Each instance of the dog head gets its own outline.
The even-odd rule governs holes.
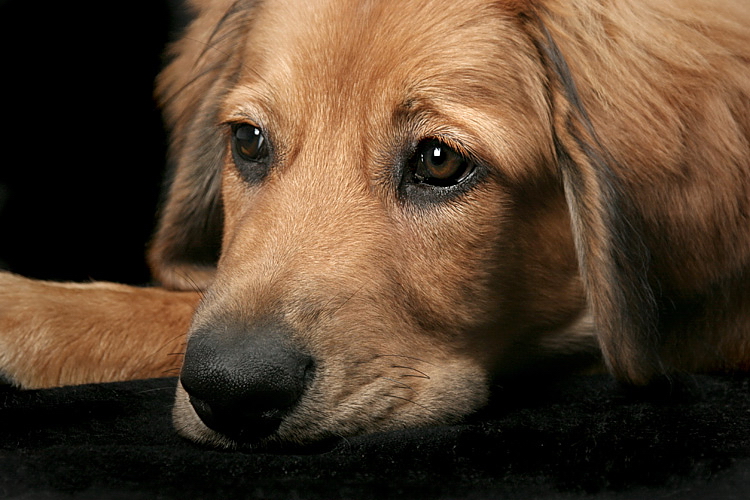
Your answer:
[[[582,105],[568,65],[531,2],[471,0],[462,2],[423,0],[410,2],[262,1],[195,2],[196,19],[174,49],[174,59],[160,78],[160,93],[173,134],[174,177],[150,258],[157,277],[170,286],[205,290],[190,332],[174,416],[179,430],[195,440],[226,445],[277,440],[297,442],[460,419],[486,402],[489,377],[556,354],[591,353],[595,348],[586,294],[604,332],[628,338],[619,357],[605,334],[602,346],[613,370],[635,379],[659,369],[653,350],[636,348],[651,341],[653,301],[642,261],[648,260],[632,202],[618,190],[611,145],[603,145]]]

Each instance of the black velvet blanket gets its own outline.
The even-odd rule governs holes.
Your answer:
[[[498,389],[491,407],[461,424],[341,439],[311,448],[268,451],[221,451],[204,448],[180,438],[171,427],[170,411],[175,379],[162,379],[28,391],[3,389],[0,393],[0,498],[186,498],[341,499],[394,498],[487,499],[491,498],[546,499],[603,498],[750,499],[750,376],[701,376],[691,379],[686,390],[678,386],[640,393],[625,392],[605,376],[585,376],[562,381],[546,388]]]

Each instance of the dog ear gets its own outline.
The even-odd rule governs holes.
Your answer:
[[[658,309],[649,276],[650,254],[642,238],[642,219],[617,173],[624,171],[616,159],[603,144],[582,100],[564,56],[550,33],[538,17],[532,16],[532,35],[547,73],[557,164],[563,183],[571,218],[579,264],[589,302],[598,330],[598,339],[608,368],[619,380],[640,385],[664,371],[659,353],[660,347]]]
[[[166,124],[170,130],[169,175],[156,232],[149,249],[149,261],[154,277],[166,286],[178,289],[202,289],[211,282],[221,246],[223,220],[220,187],[222,166],[226,149],[225,135],[218,125],[219,105],[240,65],[234,47],[239,46],[246,30],[237,29],[237,25],[247,21],[248,2],[221,1],[217,2],[194,2],[195,17],[180,40],[170,48],[172,59],[157,80],[157,96],[163,108]]]

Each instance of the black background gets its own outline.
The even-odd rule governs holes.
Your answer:
[[[146,246],[153,230],[164,173],[166,138],[159,111],[153,97],[154,79],[163,64],[164,47],[177,30],[168,1],[146,0],[132,2],[0,0],[0,59],[2,63],[0,125],[0,267],[35,278],[62,280],[108,280],[140,284],[150,280],[144,257]]]

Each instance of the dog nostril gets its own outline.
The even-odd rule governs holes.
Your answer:
[[[202,394],[203,391],[197,390],[183,377],[182,384],[189,395],[189,400],[196,413],[207,426],[230,437],[243,441],[248,441],[268,436],[277,430],[283,419],[295,406],[302,394],[306,377],[303,377],[300,384],[289,384],[272,388],[259,385],[242,387],[241,392],[228,391],[225,386],[217,385],[210,393]]]
[[[297,404],[313,375],[314,365],[312,358],[288,344],[289,334],[280,328],[266,328],[219,336],[206,331],[194,333],[189,342],[181,375],[181,382],[196,413],[207,426],[232,438],[242,441],[252,441],[268,437],[276,431],[284,418]]]
[[[256,401],[249,399],[248,406],[236,405],[224,405],[215,401],[207,402],[197,397],[191,395],[189,399],[194,410],[206,426],[230,437],[242,441],[251,441],[269,436],[278,429],[286,412],[280,408],[270,408],[265,411],[255,405]]]

